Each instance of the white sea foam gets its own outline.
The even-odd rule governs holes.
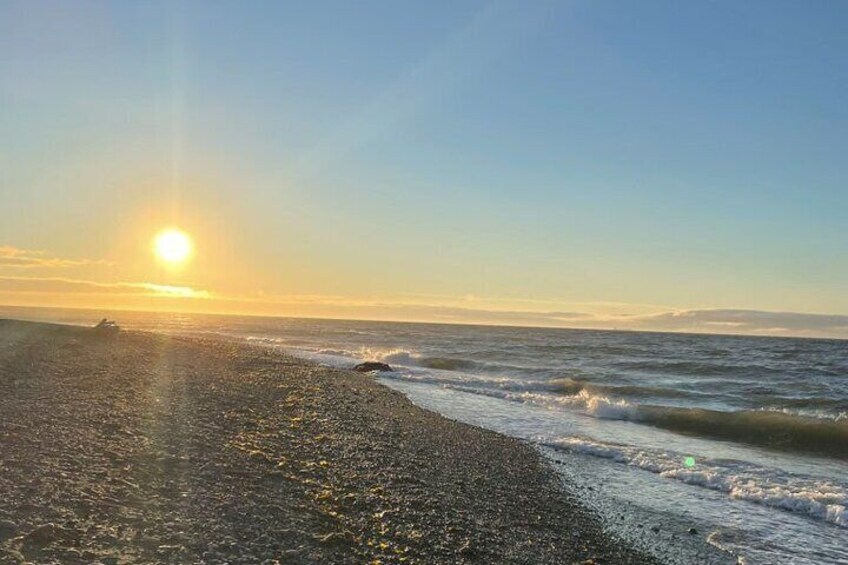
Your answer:
[[[563,395],[540,390],[538,382],[526,382],[517,387],[515,382],[506,380],[493,386],[474,386],[485,382],[474,383],[473,379],[438,380],[441,385],[456,390],[551,408],[562,408],[578,412],[597,419],[622,420],[647,424],[674,431],[771,447],[802,452],[824,453],[836,457],[848,456],[848,429],[845,422],[799,416],[791,413],[759,410],[720,411],[697,408],[640,404],[593,392],[590,386],[574,394]],[[531,385],[529,390],[521,390],[525,385]]]
[[[835,412],[831,410],[824,409],[802,408],[794,408],[776,407],[768,406],[757,410],[764,412],[773,412],[780,413],[792,416],[798,416],[808,418],[815,418],[825,420],[832,420],[836,422],[844,422],[848,421],[848,412],[844,411]]]
[[[404,349],[391,349],[379,348],[362,347],[353,349],[333,348],[322,348],[309,352],[313,355],[327,356],[344,358],[353,361],[375,361],[406,366],[417,366],[422,356],[418,353]]]
[[[548,445],[614,461],[658,474],[662,477],[726,493],[730,497],[788,511],[801,513],[848,529],[848,488],[827,481],[791,476],[777,470],[769,469],[738,461],[690,460],[691,466],[687,466],[687,456],[672,452],[642,449],[622,445],[608,444],[577,438],[562,438],[554,440],[542,440]]]
[[[827,483],[776,476],[759,469],[724,463],[701,461],[694,467],[686,467],[680,454],[638,449],[630,447],[569,438],[552,442],[557,446],[619,462],[655,473],[663,477],[723,492],[734,498],[807,515],[843,527],[848,527],[848,495],[845,488]],[[297,350],[299,354],[328,365],[343,367],[363,359],[383,361],[406,369],[394,374],[394,378],[425,384],[434,384],[461,391],[546,407],[573,410],[599,419],[641,421],[656,419],[658,410],[665,414],[665,408],[643,406],[593,391],[591,386],[581,388],[582,383],[569,381],[564,389],[562,381],[516,381],[512,379],[461,371],[432,369],[429,364],[447,363],[450,359],[428,358],[417,352],[406,349],[374,349],[365,347],[357,349],[325,348],[309,351]],[[252,341],[278,346],[282,340],[255,337]],[[689,418],[688,412],[672,408],[680,415]],[[704,412],[690,414],[694,418],[704,418]],[[557,394],[559,389],[576,392],[572,394]],[[794,413],[774,410],[788,416]]]
[[[504,381],[505,386],[498,389],[485,389],[468,387],[466,383],[442,383],[447,387],[462,391],[551,408],[562,407],[581,412],[600,419],[626,420],[638,420],[638,406],[623,400],[613,399],[606,396],[593,394],[587,390],[583,390],[573,395],[559,395],[529,390],[520,390],[516,391],[509,381]]]
[[[278,345],[284,343],[284,340],[277,338],[262,336],[249,336],[245,338],[248,342],[261,344],[264,345]]]

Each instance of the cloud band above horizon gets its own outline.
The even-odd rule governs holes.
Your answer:
[[[638,315],[576,311],[509,309],[496,309],[429,303],[423,304],[347,298],[340,296],[299,295],[253,298],[220,295],[188,286],[167,285],[144,282],[119,282],[105,283],[56,277],[32,277],[0,276],[0,301],[12,306],[92,306],[89,301],[81,303],[72,297],[112,297],[109,306],[114,308],[168,310],[185,312],[332,318],[397,321],[592,329],[813,337],[848,339],[848,315],[764,311],[745,309],[704,309],[670,310]],[[67,301],[57,303],[64,295]]]

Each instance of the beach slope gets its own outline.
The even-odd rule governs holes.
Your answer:
[[[109,336],[86,329],[0,319],[0,562],[75,563],[419,563],[646,563],[650,560],[606,535],[591,514],[576,503],[532,447],[497,434],[449,420],[414,406],[405,397],[376,383],[372,376],[325,368],[263,349],[233,343],[130,332]]]

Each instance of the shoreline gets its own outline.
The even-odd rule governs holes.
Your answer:
[[[127,331],[112,337],[99,336],[87,328],[0,319],[0,449],[0,490],[9,494],[0,503],[0,562],[135,563],[517,563],[654,563],[653,559],[604,532],[599,519],[562,485],[560,478],[537,450],[521,441],[452,420],[414,405],[410,400],[367,375],[324,367],[261,347],[216,340]]]

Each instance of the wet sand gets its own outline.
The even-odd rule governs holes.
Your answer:
[[[386,563],[610,563],[651,563],[649,559],[605,533],[596,518],[579,504],[532,447],[498,434],[459,423],[413,406],[404,396],[375,382],[372,376],[326,368],[264,349],[221,341],[180,338],[140,332],[103,336],[85,328],[0,320],[0,563],[206,563],[211,564]]]

